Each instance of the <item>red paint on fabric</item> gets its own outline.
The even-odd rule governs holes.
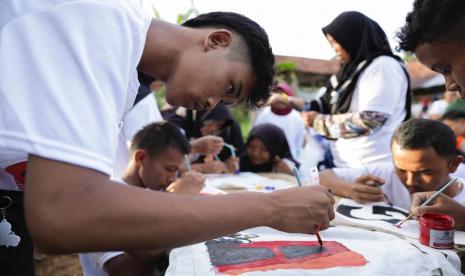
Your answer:
[[[271,241],[267,242],[255,242],[239,245],[240,248],[267,248],[273,251],[276,257],[267,259],[262,259],[255,261],[245,263],[229,265],[224,265],[216,266],[217,271],[234,275],[255,271],[262,271],[278,269],[320,269],[346,266],[362,266],[367,263],[366,259],[361,255],[348,249],[346,246],[334,241],[325,241],[324,248],[321,253],[312,254],[307,256],[290,258],[286,257],[279,247],[292,246],[297,246],[320,247],[317,241]],[[233,246],[230,250],[234,250]]]

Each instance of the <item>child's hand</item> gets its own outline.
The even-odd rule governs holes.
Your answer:
[[[198,166],[199,170],[203,173],[227,173],[228,171],[226,164],[219,160],[213,160],[213,156],[206,156],[204,159],[204,163],[198,164],[201,166]]]
[[[384,201],[384,194],[382,189],[378,187],[384,184],[384,180],[375,176],[371,175],[364,175],[366,176],[361,176],[356,179],[352,186],[350,184],[350,198],[359,203],[363,203]]]
[[[204,155],[211,155],[218,154],[221,150],[223,146],[223,142],[224,142],[222,138],[218,136],[207,135],[196,139],[191,141],[190,143],[192,148],[192,152],[197,153]]]
[[[197,195],[201,191],[205,184],[205,176],[198,172],[194,171],[188,171],[183,173],[182,173],[181,177],[174,182],[169,185],[166,189],[166,191],[179,194],[186,194]]]
[[[293,174],[292,170],[286,162],[278,157],[279,156],[276,156],[274,161],[275,171],[279,173],[291,174],[291,175]]]
[[[237,156],[236,158],[230,157],[225,162],[225,164],[229,173],[234,173],[239,170],[239,159]]]

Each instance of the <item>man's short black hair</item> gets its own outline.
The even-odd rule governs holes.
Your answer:
[[[465,41],[465,0],[416,0],[414,3],[414,8],[412,12],[408,13],[405,24],[397,35],[399,42],[398,50],[402,50],[412,52],[420,45],[426,43],[431,43],[438,40]]]
[[[465,119],[465,111],[456,109],[452,109],[454,110],[447,111],[441,118],[441,122],[442,121],[446,120],[457,121],[461,119]]]
[[[187,139],[177,126],[171,123],[165,121],[163,122],[158,122],[149,124],[136,133],[131,144],[131,151],[133,152],[139,149],[145,150],[151,158],[154,158],[169,148],[177,150],[183,154],[188,154],[190,151],[190,145]]]
[[[240,14],[229,12],[213,12],[202,14],[183,23],[182,26],[197,28],[208,27],[223,28],[238,34],[246,45],[247,50],[246,57],[250,62],[252,68],[256,76],[256,84],[252,92],[246,100],[246,102],[249,108],[254,108],[263,106],[270,95],[270,91],[273,84],[274,72],[274,56],[265,30],[252,20]]]
[[[438,155],[447,158],[452,157],[457,155],[456,146],[456,138],[454,133],[451,128],[439,121],[427,119],[410,119],[399,126],[394,133],[392,139],[391,143],[396,142],[402,149],[411,150],[426,149],[424,148],[432,147]]]

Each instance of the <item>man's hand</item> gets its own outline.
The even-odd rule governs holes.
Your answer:
[[[302,112],[301,115],[306,123],[308,127],[313,127],[314,120],[315,120],[318,115],[320,115],[321,114],[315,111],[311,111],[309,112]]]
[[[384,201],[384,194],[382,189],[378,187],[384,184],[384,180],[380,178],[376,177],[372,175],[364,175],[366,176],[361,176],[355,179],[355,182],[351,185],[347,187],[350,189],[349,196],[355,201],[359,203],[363,203]]]
[[[179,194],[185,194],[196,195],[200,193],[205,184],[205,176],[198,172],[194,171],[187,171],[182,173],[181,177],[169,185],[166,189],[166,191]]]
[[[204,155],[213,155],[218,154],[221,150],[223,146],[223,139],[220,137],[211,135],[207,135],[190,141],[191,149],[193,153],[196,153]]]
[[[331,193],[323,186],[311,186],[280,190],[272,193],[271,194],[275,200],[278,212],[275,217],[279,220],[272,227],[281,231],[315,234],[317,231],[327,229],[335,215],[333,209],[334,199]]]
[[[429,206],[419,206],[434,194],[436,192],[432,192],[422,192],[416,193],[412,195],[412,204],[410,210],[413,215],[417,219],[424,214],[429,213],[442,213],[450,215],[454,217],[455,223],[455,227],[458,229],[465,229],[465,206],[459,203],[453,199],[441,193],[431,202]]]

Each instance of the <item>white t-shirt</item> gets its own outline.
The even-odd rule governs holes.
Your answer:
[[[305,133],[305,123],[300,115],[300,113],[293,109],[289,114],[285,115],[278,115],[272,112],[270,106],[266,106],[259,114],[254,122],[254,126],[261,124],[269,123],[274,125],[280,128],[284,133],[288,142],[290,149],[291,153],[295,160],[299,160],[300,153],[303,148]]]
[[[443,99],[439,99],[441,100],[434,101],[431,105],[431,107],[427,110],[429,116],[435,115],[440,116],[442,116],[445,112],[449,104],[448,102]]]
[[[26,154],[30,153],[44,157],[94,169],[107,174],[111,173],[117,147],[119,130],[118,126],[124,115],[132,106],[139,86],[136,69],[142,54],[151,17],[142,10],[136,0],[25,0],[19,1],[7,0],[0,3],[0,31],[1,35],[0,54],[0,160],[6,151],[17,151]]]
[[[378,162],[391,162],[391,157],[390,142],[392,135],[397,127],[402,123],[406,115],[405,106],[408,83],[407,77],[398,61],[390,57],[384,56],[380,56],[374,60],[361,74],[356,85],[353,95],[350,107],[348,112],[375,111],[384,113],[390,116],[383,126],[370,135],[347,139],[341,138],[331,143],[331,148],[334,159],[334,162],[337,167],[361,167],[360,159],[366,164]]]
[[[129,146],[135,134],[145,126],[153,122],[159,122],[163,120],[162,116],[158,108],[155,96],[151,93],[138,102],[123,119],[122,128],[118,140],[118,144],[117,151],[114,163],[112,176],[117,177],[121,177],[129,161]]]
[[[394,205],[408,210],[411,205],[411,197],[409,191],[405,187],[397,175],[392,162],[387,162],[383,163],[380,163],[365,165],[370,174],[385,180],[385,184],[380,187],[392,203]],[[334,173],[347,181],[352,182],[358,177],[367,174],[365,168],[333,168]],[[465,183],[464,181],[465,177],[465,166],[461,163],[455,172],[451,174],[451,177],[458,177],[461,182],[462,180],[462,187]],[[465,190],[463,187],[459,194],[454,197],[454,200],[465,205]]]

